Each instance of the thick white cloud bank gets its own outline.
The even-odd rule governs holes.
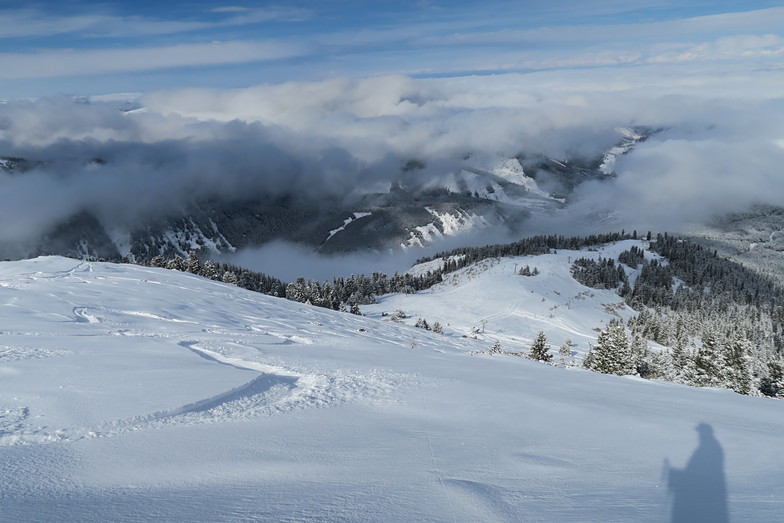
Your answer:
[[[722,62],[720,70],[709,66],[664,65],[433,79],[392,76],[363,79],[336,78],[317,82],[287,83],[232,90],[197,89],[147,93],[137,100],[144,109],[122,113],[116,103],[47,99],[0,104],[0,156],[18,156],[42,162],[24,176],[0,176],[0,220],[24,224],[1,233],[2,240],[16,240],[78,210],[91,210],[104,219],[125,222],[211,196],[231,198],[292,194],[318,199],[385,190],[412,158],[428,166],[417,174],[419,183],[436,182],[465,167],[487,168],[502,158],[542,154],[561,160],[599,156],[618,141],[618,127],[641,126],[664,129],[615,162],[616,179],[583,183],[564,212],[540,219],[539,228],[567,231],[586,225],[585,215],[598,218],[589,225],[599,230],[621,225],[675,230],[757,202],[777,204],[783,200],[784,126],[780,88],[784,83],[783,65],[769,60],[762,64]],[[94,158],[106,160],[106,165],[95,165]]]

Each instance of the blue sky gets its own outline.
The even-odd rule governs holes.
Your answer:
[[[479,2],[430,0],[376,1],[349,0],[272,2],[195,0],[187,1],[86,2],[82,1],[37,2],[0,0],[0,98],[95,94],[195,87],[233,88],[268,83],[320,80],[336,76],[365,77],[387,74],[404,74],[421,77],[566,69],[620,68],[663,63],[701,63],[718,64],[741,61],[780,64],[784,50],[784,9],[778,1],[566,0],[489,1]]]

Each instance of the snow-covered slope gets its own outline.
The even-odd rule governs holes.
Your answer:
[[[361,307],[368,316],[383,318],[382,314],[390,315],[401,309],[408,317],[405,322],[412,324],[421,317],[431,324],[437,321],[444,326],[446,332],[459,336],[471,336],[484,341],[485,349],[489,349],[497,339],[506,351],[526,351],[539,331],[544,331],[555,352],[567,338],[573,342],[572,348],[581,356],[587,352],[590,344],[595,342],[597,333],[594,329],[603,327],[614,315],[626,319],[635,314],[614,291],[591,289],[580,284],[571,277],[570,268],[573,261],[580,257],[592,258],[607,257],[617,258],[618,254],[634,245],[641,246],[643,241],[628,240],[589,251],[561,251],[543,256],[491,258],[447,275],[444,282],[416,295],[390,295],[379,298],[377,304]],[[412,268],[411,274],[421,274],[442,266],[438,259]],[[517,274],[525,266],[539,270],[538,276],[528,277]]]
[[[457,327],[441,335],[394,322],[337,313],[268,297],[182,273],[53,257],[0,264],[0,469],[2,489],[1,520],[18,521],[663,521],[674,508],[694,520],[709,507],[699,505],[707,490],[714,508],[726,502],[732,521],[774,521],[784,510],[784,458],[780,451],[784,402],[730,393],[552,367],[522,358],[471,353],[489,348],[486,339],[463,338]],[[407,311],[422,311],[428,319],[458,325],[486,318],[485,336],[498,336],[510,345],[541,329],[557,337],[610,317],[600,309],[611,297],[598,292],[563,307],[578,286],[545,258],[506,260],[421,295],[389,298],[366,310],[370,315],[399,305]],[[514,262],[536,266],[542,274],[529,278],[511,274]],[[683,472],[675,492],[667,492],[666,463]]]

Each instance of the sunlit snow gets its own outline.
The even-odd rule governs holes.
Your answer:
[[[674,509],[693,518],[726,505],[733,521],[774,521],[784,510],[783,402],[630,377],[605,376],[574,368],[559,368],[519,357],[485,354],[493,338],[518,351],[540,329],[556,344],[568,334],[579,346],[590,342],[591,328],[624,311],[610,292],[584,289],[567,276],[569,252],[554,255],[506,259],[462,270],[434,289],[415,295],[384,297],[361,317],[272,298],[192,275],[159,269],[85,262],[54,257],[0,264],[0,439],[3,521],[666,521]],[[443,323],[446,333],[440,335],[391,320],[380,313],[398,308]],[[531,278],[513,274],[517,263],[539,268],[540,274]],[[484,318],[485,326],[475,339],[462,335]],[[670,466],[679,480],[667,489]]]

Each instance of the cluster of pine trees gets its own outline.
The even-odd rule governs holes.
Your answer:
[[[586,286],[599,289],[617,289],[620,283],[628,287],[628,279],[622,265],[611,258],[600,258],[597,260],[583,257],[575,260],[571,268],[571,272],[574,279]]]
[[[784,366],[778,357],[760,358],[751,342],[743,337],[705,329],[697,343],[690,343],[687,347],[674,346],[665,351],[651,351],[646,342],[638,333],[634,319],[630,321],[631,335],[627,335],[627,330],[622,320],[614,318],[600,334],[595,345],[584,359],[583,364],[588,369],[607,374],[625,375],[636,374],[649,379],[657,378],[695,386],[726,388],[742,394],[753,395],[779,396],[782,391],[782,381]]]
[[[638,374],[644,377],[665,379],[691,385],[724,387],[743,394],[761,394],[774,397],[784,394],[782,351],[784,344],[781,325],[784,318],[784,291],[766,278],[716,254],[689,240],[664,234],[650,244],[650,250],[660,255],[665,261],[645,257],[643,249],[636,247],[619,255],[619,262],[639,271],[633,286],[628,287],[628,280],[615,282],[618,291],[638,314],[625,325],[620,319],[611,321],[598,337],[597,344],[584,359],[584,367],[600,372],[618,374]],[[610,263],[601,260],[593,263],[580,262],[572,272],[579,281],[594,283],[593,287],[608,288],[610,277],[605,281],[596,276],[585,277],[586,266],[593,273],[609,272]],[[664,351],[649,351],[646,339],[669,348]]]
[[[291,300],[339,310],[341,304],[352,306],[360,304],[374,304],[377,296],[393,293],[412,293],[429,288],[441,281],[441,271],[436,271],[417,276],[395,273],[392,277],[376,271],[369,276],[364,275],[334,278],[331,282],[320,283],[312,280],[307,281],[303,278],[299,278],[286,286],[286,292],[285,297]]]

